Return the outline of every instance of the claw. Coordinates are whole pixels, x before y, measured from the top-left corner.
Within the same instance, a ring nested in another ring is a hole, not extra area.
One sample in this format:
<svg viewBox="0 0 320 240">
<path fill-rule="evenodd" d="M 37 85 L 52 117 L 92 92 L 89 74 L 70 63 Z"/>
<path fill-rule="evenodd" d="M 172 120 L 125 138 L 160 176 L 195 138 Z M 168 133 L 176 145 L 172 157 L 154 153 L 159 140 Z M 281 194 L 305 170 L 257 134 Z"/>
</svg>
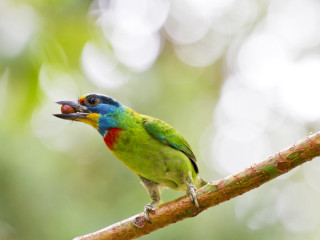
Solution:
<svg viewBox="0 0 320 240">
<path fill-rule="evenodd" d="M 146 219 L 150 224 L 152 223 L 149 217 L 150 212 L 154 212 L 154 210 L 151 204 L 147 204 L 146 206 L 145 204 L 144 210 L 144 214 Z"/>
<path fill-rule="evenodd" d="M 191 184 L 189 186 L 188 184 L 187 193 L 189 196 L 191 200 L 197 209 L 198 212 L 199 210 L 199 205 L 196 194 L 196 190 L 197 190 L 195 186 Z"/>
</svg>

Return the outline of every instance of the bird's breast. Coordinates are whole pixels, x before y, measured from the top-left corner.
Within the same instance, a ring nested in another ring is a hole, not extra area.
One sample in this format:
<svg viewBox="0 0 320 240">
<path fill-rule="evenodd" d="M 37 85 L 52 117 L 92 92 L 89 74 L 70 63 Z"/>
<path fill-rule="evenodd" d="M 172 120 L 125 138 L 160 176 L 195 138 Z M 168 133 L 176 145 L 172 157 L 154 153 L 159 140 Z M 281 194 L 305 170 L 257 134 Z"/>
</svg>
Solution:
<svg viewBox="0 0 320 240">
<path fill-rule="evenodd" d="M 117 128 L 109 128 L 104 138 L 105 143 L 110 150 L 114 150 L 115 145 L 118 141 L 122 133 L 123 129 Z"/>
</svg>

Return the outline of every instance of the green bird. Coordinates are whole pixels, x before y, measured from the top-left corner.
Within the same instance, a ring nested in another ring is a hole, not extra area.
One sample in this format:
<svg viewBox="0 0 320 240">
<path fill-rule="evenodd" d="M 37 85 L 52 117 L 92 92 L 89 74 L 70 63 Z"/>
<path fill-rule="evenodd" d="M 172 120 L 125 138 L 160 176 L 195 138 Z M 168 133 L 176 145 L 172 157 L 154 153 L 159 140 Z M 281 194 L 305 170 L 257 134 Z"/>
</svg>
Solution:
<svg viewBox="0 0 320 240">
<path fill-rule="evenodd" d="M 62 114 L 53 114 L 57 117 L 68 120 L 83 122 L 93 126 L 102 136 L 107 146 L 115 156 L 140 178 L 148 193 L 152 201 L 144 207 L 145 218 L 151 223 L 149 214 L 161 201 L 161 192 L 163 188 L 168 188 L 179 191 L 186 191 L 194 205 L 199 211 L 199 206 L 196 194 L 196 189 L 204 186 L 207 182 L 202 179 L 198 176 L 199 171 L 196 158 L 187 142 L 179 132 L 165 122 L 152 117 L 140 114 L 129 108 L 123 105 L 111 97 L 97 94 L 89 94 L 80 98 L 77 103 L 70 101 L 59 101 L 57 103 L 62 105 L 61 110 Z"/>
</svg>

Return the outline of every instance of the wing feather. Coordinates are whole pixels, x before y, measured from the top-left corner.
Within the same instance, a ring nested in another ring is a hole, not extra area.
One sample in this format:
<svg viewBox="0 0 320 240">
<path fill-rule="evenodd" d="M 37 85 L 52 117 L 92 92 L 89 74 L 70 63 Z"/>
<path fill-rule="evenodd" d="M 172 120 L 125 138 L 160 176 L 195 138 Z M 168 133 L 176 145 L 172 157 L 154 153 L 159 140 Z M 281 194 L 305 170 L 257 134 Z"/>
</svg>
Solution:
<svg viewBox="0 0 320 240">
<path fill-rule="evenodd" d="M 143 124 L 145 128 L 149 134 L 163 143 L 168 145 L 184 153 L 190 160 L 194 168 L 196 173 L 198 173 L 197 161 L 195 156 L 192 151 L 190 146 L 180 133 L 168 124 L 160 120 L 149 117 L 148 117 L 144 119 Z"/>
</svg>

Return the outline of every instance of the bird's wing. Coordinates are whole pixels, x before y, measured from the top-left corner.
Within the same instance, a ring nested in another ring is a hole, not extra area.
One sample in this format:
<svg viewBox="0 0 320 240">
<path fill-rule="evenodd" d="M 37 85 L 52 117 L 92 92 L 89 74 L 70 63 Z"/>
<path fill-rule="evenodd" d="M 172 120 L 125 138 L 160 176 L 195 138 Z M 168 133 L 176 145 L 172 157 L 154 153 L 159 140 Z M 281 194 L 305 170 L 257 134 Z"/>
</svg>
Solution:
<svg viewBox="0 0 320 240">
<path fill-rule="evenodd" d="M 149 117 L 147 117 L 146 119 L 145 117 L 143 124 L 148 133 L 155 138 L 163 143 L 168 145 L 186 154 L 191 161 L 196 173 L 198 173 L 197 161 L 195 156 L 192 151 L 191 148 L 187 142 L 179 132 L 172 127 L 166 123 L 160 120 Z"/>
</svg>

